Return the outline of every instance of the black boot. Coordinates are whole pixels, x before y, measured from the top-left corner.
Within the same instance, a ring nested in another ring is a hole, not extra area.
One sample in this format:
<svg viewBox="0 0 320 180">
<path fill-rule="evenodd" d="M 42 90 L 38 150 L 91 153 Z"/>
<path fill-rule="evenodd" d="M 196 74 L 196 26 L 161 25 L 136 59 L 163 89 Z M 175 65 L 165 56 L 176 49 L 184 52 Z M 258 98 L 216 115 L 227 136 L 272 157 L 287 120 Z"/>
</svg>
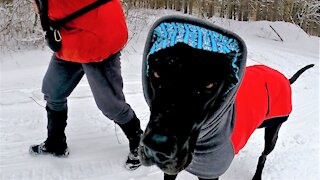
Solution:
<svg viewBox="0 0 320 180">
<path fill-rule="evenodd" d="M 128 123 L 120 125 L 119 123 L 119 125 L 125 134 L 129 141 L 129 147 L 130 151 L 125 164 L 126 169 L 130 170 L 134 170 L 141 166 L 141 163 L 138 156 L 138 149 L 141 137 L 141 136 L 143 132 L 140 127 L 140 122 L 139 120 L 135 115 Z"/>
<path fill-rule="evenodd" d="M 46 107 L 47 113 L 47 117 L 48 121 L 47 128 L 48 136 L 45 142 L 42 143 L 38 145 L 32 145 L 29 150 L 31 154 L 35 155 L 44 154 L 51 154 L 55 156 L 67 156 L 70 154 L 69 153 L 66 141 L 66 137 L 64 132 L 67 124 L 67 110 L 57 111 L 52 110 L 48 107 Z"/>
</svg>

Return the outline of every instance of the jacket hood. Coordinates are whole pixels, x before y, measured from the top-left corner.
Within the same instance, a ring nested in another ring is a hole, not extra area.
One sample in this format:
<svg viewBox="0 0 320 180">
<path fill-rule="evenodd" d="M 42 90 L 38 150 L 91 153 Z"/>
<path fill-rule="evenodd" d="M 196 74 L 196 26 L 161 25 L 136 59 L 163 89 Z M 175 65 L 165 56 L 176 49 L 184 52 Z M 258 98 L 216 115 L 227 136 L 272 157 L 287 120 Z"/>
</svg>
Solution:
<svg viewBox="0 0 320 180">
<path fill-rule="evenodd" d="M 182 16 L 166 16 L 156 21 L 150 30 L 147 39 L 144 50 L 142 73 L 142 79 L 144 95 L 149 107 L 151 102 L 151 92 L 148 74 L 149 65 L 148 62 L 148 57 L 156 52 L 173 47 L 179 43 L 183 43 L 193 48 L 204 51 L 208 51 L 214 53 L 223 54 L 233 62 L 230 65 L 233 73 L 229 75 L 230 78 L 224 86 L 223 91 L 220 96 L 220 106 L 215 108 L 214 112 L 210 111 L 207 117 L 211 117 L 221 113 L 224 109 L 234 102 L 235 95 L 243 77 L 247 55 L 247 50 L 244 41 L 237 35 L 232 32 L 217 26 L 209 22 L 194 18 Z M 208 108 L 212 109 L 213 104 L 209 104 Z"/>
<path fill-rule="evenodd" d="M 150 30 L 145 45 L 142 68 L 142 80 L 144 96 L 149 106 L 151 106 L 153 95 L 149 74 L 149 68 L 152 64 L 153 57 L 160 53 L 165 54 L 176 47 L 184 47 L 186 52 L 190 54 L 191 48 L 193 53 L 201 52 L 195 56 L 201 57 L 206 53 L 212 61 L 227 62 L 223 65 L 227 70 L 222 78 L 223 82 L 220 90 L 212 98 L 208 100 L 203 108 L 204 118 L 200 125 L 201 128 L 197 140 L 192 161 L 186 170 L 195 175 L 202 178 L 209 179 L 218 177 L 226 171 L 232 161 L 234 154 L 233 146 L 230 139 L 233 129 L 235 117 L 235 96 L 244 75 L 247 55 L 247 50 L 244 41 L 237 35 L 231 32 L 206 21 L 194 18 L 182 16 L 167 16 L 156 21 Z M 212 52 L 212 56 L 207 54 Z M 219 68 L 215 66 L 213 70 Z"/>
</svg>

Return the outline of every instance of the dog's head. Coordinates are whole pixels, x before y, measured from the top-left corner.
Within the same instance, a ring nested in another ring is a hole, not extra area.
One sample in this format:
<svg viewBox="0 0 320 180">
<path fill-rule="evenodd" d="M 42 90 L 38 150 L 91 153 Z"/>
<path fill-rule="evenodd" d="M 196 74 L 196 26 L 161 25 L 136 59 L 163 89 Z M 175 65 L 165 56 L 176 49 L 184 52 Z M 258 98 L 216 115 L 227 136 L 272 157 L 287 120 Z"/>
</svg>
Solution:
<svg viewBox="0 0 320 180">
<path fill-rule="evenodd" d="M 188 166 L 192 159 L 192 154 L 195 148 L 196 143 L 202 124 L 220 108 L 231 98 L 230 93 L 234 95 L 235 90 L 239 83 L 239 75 L 243 73 L 238 71 L 241 63 L 236 62 L 238 57 L 243 55 L 238 53 L 237 49 L 223 53 L 217 49 L 216 52 L 194 47 L 187 43 L 181 42 L 176 42 L 166 46 L 159 46 L 162 40 L 174 42 L 173 40 L 160 37 L 162 33 L 157 32 L 157 27 L 164 28 L 174 24 L 158 23 L 152 36 L 151 44 L 150 48 L 146 47 L 147 53 L 145 61 L 146 65 L 144 71 L 144 93 L 151 110 L 150 120 L 143 136 L 139 150 L 141 160 L 144 165 L 151 165 L 155 164 L 167 174 L 176 174 Z M 175 23 L 178 29 L 182 23 Z M 156 46 L 161 47 L 155 51 Z"/>
</svg>

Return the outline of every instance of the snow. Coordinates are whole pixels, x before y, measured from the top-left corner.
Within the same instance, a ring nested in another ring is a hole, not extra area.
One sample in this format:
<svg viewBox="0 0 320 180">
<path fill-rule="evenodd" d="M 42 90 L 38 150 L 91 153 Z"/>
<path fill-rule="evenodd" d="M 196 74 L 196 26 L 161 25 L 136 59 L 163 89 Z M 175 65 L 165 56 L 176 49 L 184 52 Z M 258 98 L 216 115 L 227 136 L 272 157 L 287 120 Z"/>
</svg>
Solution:
<svg viewBox="0 0 320 180">
<path fill-rule="evenodd" d="M 103 116 L 96 106 L 86 79 L 84 77 L 69 99 L 69 117 L 66 131 L 69 149 L 71 154 L 68 158 L 58 158 L 50 156 L 31 157 L 28 151 L 30 145 L 42 142 L 46 137 L 46 114 L 44 108 L 45 104 L 41 92 L 41 82 L 52 54 L 48 48 L 44 50 L 36 50 L 0 55 L 0 152 L 0 179 L 6 180 L 11 179 L 87 179 L 122 180 L 161 180 L 163 176 L 162 172 L 154 166 L 150 167 L 141 167 L 135 171 L 127 171 L 123 166 L 128 150 L 128 142 L 121 130 L 114 123 Z M 265 64 L 278 70 L 290 77 L 299 69 L 306 65 L 313 63 L 315 67 L 305 72 L 293 85 L 293 111 L 289 119 L 281 128 L 277 145 L 275 149 L 268 157 L 262 177 L 267 180 L 278 179 L 284 180 L 301 179 L 309 180 L 320 179 L 319 154 L 319 38 L 308 35 L 295 25 L 283 22 L 240 22 L 215 18 L 209 20 L 240 35 L 246 42 L 248 49 L 248 65 L 257 64 Z M 142 55 L 147 33 L 153 22 L 163 15 L 176 13 L 176 12 L 160 10 L 156 11 L 144 10 L 130 11 L 130 17 L 128 21 L 130 30 L 130 41 L 122 53 L 122 71 L 124 82 L 124 91 L 127 101 L 133 108 L 140 119 L 144 129 L 148 121 L 149 112 L 148 107 L 144 100 L 141 82 L 141 71 Z M 264 144 L 263 135 L 263 130 L 256 130 L 246 146 L 234 160 L 230 168 L 220 179 L 225 180 L 237 179 L 241 180 L 251 179 L 255 171 L 256 165 Z M 176 180 L 196 180 L 196 177 L 186 172 L 181 172 Z M 269 26 L 270 24 L 284 39 L 283 43 Z"/>
</svg>

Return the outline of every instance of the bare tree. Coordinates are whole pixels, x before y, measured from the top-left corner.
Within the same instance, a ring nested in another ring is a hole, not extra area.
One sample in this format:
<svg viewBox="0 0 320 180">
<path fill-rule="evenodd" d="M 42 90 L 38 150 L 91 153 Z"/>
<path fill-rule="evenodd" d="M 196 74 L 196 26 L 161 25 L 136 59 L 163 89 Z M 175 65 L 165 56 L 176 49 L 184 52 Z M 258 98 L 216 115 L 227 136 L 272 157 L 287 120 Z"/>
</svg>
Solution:
<svg viewBox="0 0 320 180">
<path fill-rule="evenodd" d="M 174 2 L 175 6 L 175 10 L 177 11 L 180 11 L 181 9 L 181 0 L 174 0 L 175 4 Z"/>
<path fill-rule="evenodd" d="M 249 17 L 249 4 L 250 0 L 239 0 L 239 4 L 237 9 L 238 19 L 240 21 L 248 21 Z"/>
<path fill-rule="evenodd" d="M 310 34 L 320 36 L 320 4 L 319 0 L 121 0 L 123 5 L 127 20 L 129 25 L 134 20 L 139 19 L 139 17 L 135 18 L 136 13 L 130 14 L 133 8 L 152 8 L 156 9 L 161 8 L 173 9 L 185 13 L 194 14 L 203 18 L 209 18 L 215 15 L 225 18 L 236 19 L 242 21 L 254 20 L 285 21 L 293 23 L 297 25 Z M 44 47 L 44 34 L 40 25 L 39 19 L 33 11 L 32 0 L 0 0 L 0 51 L 15 50 L 29 48 Z"/>
<path fill-rule="evenodd" d="M 209 18 L 213 17 L 215 13 L 215 0 L 211 0 L 210 2 L 209 0 L 208 7 L 208 14 L 207 14 Z"/>
<path fill-rule="evenodd" d="M 222 18 L 226 17 L 225 16 L 225 13 L 227 5 L 225 2 L 225 0 L 222 0 L 221 3 L 220 16 Z"/>
<path fill-rule="evenodd" d="M 30 0 L 1 0 L 0 3 L 0 51 L 16 50 L 18 49 L 33 48 L 41 46 L 43 47 L 43 43 L 44 35 L 41 28 L 37 22 L 37 19 L 33 10 L 32 1 Z"/>
<path fill-rule="evenodd" d="M 318 34 L 320 30 L 319 31 L 320 23 L 320 4 L 318 0 L 309 0 L 311 1 L 307 1 L 302 7 L 300 13 L 299 13 L 297 18 L 298 20 L 299 26 L 302 26 L 304 30 L 313 32 L 311 33 L 314 34 Z"/>
<path fill-rule="evenodd" d="M 192 14 L 193 10 L 194 0 L 189 0 L 189 14 Z"/>
</svg>

